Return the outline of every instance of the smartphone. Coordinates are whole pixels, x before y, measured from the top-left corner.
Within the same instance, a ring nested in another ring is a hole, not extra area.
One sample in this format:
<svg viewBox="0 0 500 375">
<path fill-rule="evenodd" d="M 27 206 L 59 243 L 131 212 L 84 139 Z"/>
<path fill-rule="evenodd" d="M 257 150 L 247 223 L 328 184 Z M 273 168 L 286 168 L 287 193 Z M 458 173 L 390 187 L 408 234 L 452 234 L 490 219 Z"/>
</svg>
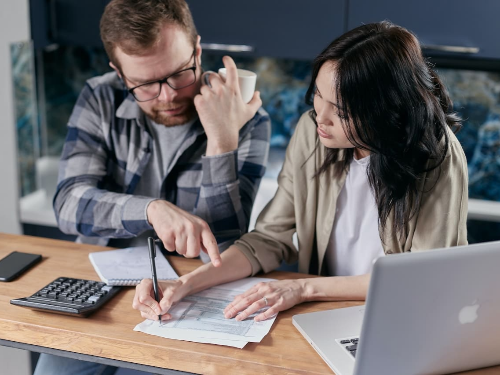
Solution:
<svg viewBox="0 0 500 375">
<path fill-rule="evenodd" d="M 26 253 L 14 251 L 6 256 L 0 260 L 0 281 L 4 281 L 6 282 L 11 281 L 36 264 L 42 259 L 42 255 L 36 254 Z"/>
</svg>

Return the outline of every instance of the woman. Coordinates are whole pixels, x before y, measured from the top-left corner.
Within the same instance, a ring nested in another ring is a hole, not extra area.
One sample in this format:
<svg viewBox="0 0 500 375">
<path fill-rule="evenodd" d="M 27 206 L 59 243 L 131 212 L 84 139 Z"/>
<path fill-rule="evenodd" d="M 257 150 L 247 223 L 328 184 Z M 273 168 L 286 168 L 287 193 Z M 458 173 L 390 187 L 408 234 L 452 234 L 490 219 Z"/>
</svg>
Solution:
<svg viewBox="0 0 500 375">
<path fill-rule="evenodd" d="M 216 268 L 211 264 L 206 264 L 176 281 L 160 284 L 164 296 L 158 305 L 153 299 L 151 280 L 143 280 L 137 288 L 133 306 L 144 318 L 155 319 L 162 313 L 165 320 L 171 318 L 167 312 L 171 305 L 185 296 L 218 284 L 273 270 L 284 260 L 290 263 L 298 259 L 299 271 L 327 275 L 331 277 L 276 281 L 258 284 L 234 300 L 225 310 L 225 317 L 242 320 L 267 305 L 268 309 L 254 317 L 257 322 L 305 301 L 364 300 L 368 289 L 371 267 L 377 257 L 395 253 L 425 250 L 466 244 L 466 224 L 468 195 L 466 158 L 459 143 L 451 130 L 460 128 L 460 119 L 453 113 L 450 99 L 436 74 L 422 57 L 420 46 L 415 36 L 406 30 L 388 22 L 360 26 L 333 41 L 314 61 L 312 78 L 306 98 L 315 108 L 301 117 L 287 150 L 286 159 L 279 177 L 279 188 L 275 196 L 258 218 L 255 231 L 245 235 L 222 254 L 222 265 Z M 298 236 L 298 251 L 294 246 L 292 236 L 296 232 Z"/>
</svg>

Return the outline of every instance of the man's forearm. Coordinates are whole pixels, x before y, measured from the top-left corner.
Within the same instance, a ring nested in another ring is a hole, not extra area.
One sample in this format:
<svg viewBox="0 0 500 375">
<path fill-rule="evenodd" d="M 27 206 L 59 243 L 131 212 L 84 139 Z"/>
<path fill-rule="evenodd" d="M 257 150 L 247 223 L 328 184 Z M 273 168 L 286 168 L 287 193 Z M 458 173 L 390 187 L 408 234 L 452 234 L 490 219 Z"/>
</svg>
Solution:
<svg viewBox="0 0 500 375">
<path fill-rule="evenodd" d="M 240 177 L 246 179 L 242 173 L 241 177 L 238 170 L 238 151 L 233 152 L 213 157 L 203 157 L 202 161 L 203 173 L 203 178 L 196 205 L 192 213 L 207 221 L 219 243 L 230 241 L 231 243 L 247 231 L 249 217 L 246 217 L 244 207 L 249 204 L 245 198 L 249 195 L 240 191 Z"/>
<path fill-rule="evenodd" d="M 235 246 L 231 246 L 230 248 L 221 254 L 222 265 L 216 268 L 210 263 L 205 264 L 186 275 L 180 277 L 180 279 L 184 284 L 187 290 L 187 294 L 192 294 L 220 284 L 237 280 L 250 276 L 252 271 L 250 263 L 244 254 Z"/>
<path fill-rule="evenodd" d="M 58 191 L 54 204 L 54 210 L 60 230 L 69 234 L 78 234 L 93 237 L 99 236 L 103 237 L 128 238 L 138 235 L 151 228 L 146 219 L 146 207 L 152 198 L 133 196 L 111 192 L 106 192 L 93 186 L 80 184 L 67 186 L 62 190 Z"/>
</svg>

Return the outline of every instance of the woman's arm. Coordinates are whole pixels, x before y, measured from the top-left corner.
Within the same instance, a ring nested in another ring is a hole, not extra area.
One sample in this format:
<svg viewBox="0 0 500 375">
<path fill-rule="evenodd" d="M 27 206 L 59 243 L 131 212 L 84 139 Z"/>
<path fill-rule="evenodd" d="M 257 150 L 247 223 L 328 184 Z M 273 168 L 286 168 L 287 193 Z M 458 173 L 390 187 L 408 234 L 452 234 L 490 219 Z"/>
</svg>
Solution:
<svg viewBox="0 0 500 375">
<path fill-rule="evenodd" d="M 304 302 L 317 301 L 342 301 L 365 300 L 368 292 L 368 288 L 371 274 L 363 274 L 365 275 L 353 276 L 340 276 L 320 278 L 314 278 L 302 279 L 304 284 Z"/>
<path fill-rule="evenodd" d="M 226 318 L 236 317 L 236 320 L 244 320 L 262 308 L 269 306 L 269 309 L 255 317 L 256 322 L 267 319 L 280 312 L 303 302 L 321 301 L 365 300 L 369 286 L 370 274 L 357 276 L 344 276 L 283 280 L 258 283 L 246 292 L 236 297 L 226 308 L 224 312 Z M 162 319 L 168 320 L 172 317 L 167 312 L 173 304 L 186 296 L 206 289 L 213 286 L 251 276 L 251 265 L 246 256 L 236 246 L 231 246 L 228 250 L 221 254 L 222 265 L 216 268 L 210 263 L 205 264 L 174 281 L 160 283 L 161 288 L 161 300 L 159 304 L 154 299 L 152 283 L 150 279 L 143 280 L 136 288 L 133 304 L 133 308 L 140 311 L 143 318 L 156 320 L 158 315 L 162 315 Z"/>
<path fill-rule="evenodd" d="M 232 303 L 227 306 L 224 312 L 226 318 L 234 318 L 239 321 L 246 319 L 253 314 L 264 307 L 269 306 L 267 310 L 257 315 L 254 319 L 258 321 L 264 320 L 269 318 L 281 311 L 286 310 L 302 302 L 319 301 L 365 300 L 367 295 L 370 278 L 370 273 L 365 275 L 341 277 L 325 277 L 289 280 L 283 280 L 271 282 L 265 282 L 257 284 L 246 292 L 236 297 Z"/>
<path fill-rule="evenodd" d="M 221 266 L 215 267 L 210 263 L 205 264 L 190 273 L 180 277 L 184 287 L 185 295 L 189 295 L 206 289 L 210 287 L 237 280 L 247 277 L 251 275 L 251 266 L 246 256 L 235 246 L 231 246 L 229 249 L 221 254 Z"/>
<path fill-rule="evenodd" d="M 172 304 L 180 300 L 186 296 L 206 289 L 213 286 L 247 277 L 251 275 L 251 267 L 250 263 L 246 257 L 238 248 L 232 246 L 221 254 L 221 265 L 216 268 L 210 263 L 205 264 L 187 274 L 182 276 L 177 280 L 164 282 L 160 283 L 161 298 L 160 303 L 156 302 L 154 298 L 152 279 L 145 279 L 137 286 L 132 306 L 135 309 L 140 311 L 143 318 L 157 320 L 158 315 L 162 315 L 162 319 L 167 320 L 172 317 L 167 313 Z"/>
<path fill-rule="evenodd" d="M 458 140 L 452 132 L 448 131 L 450 142 L 448 153 L 441 166 L 426 174 L 426 182 L 422 189 L 424 192 L 421 205 L 417 217 L 413 236 L 411 238 L 411 252 L 424 250 L 457 246 L 467 244 L 467 232 L 468 192 L 468 177 L 466 157 Z"/>
</svg>

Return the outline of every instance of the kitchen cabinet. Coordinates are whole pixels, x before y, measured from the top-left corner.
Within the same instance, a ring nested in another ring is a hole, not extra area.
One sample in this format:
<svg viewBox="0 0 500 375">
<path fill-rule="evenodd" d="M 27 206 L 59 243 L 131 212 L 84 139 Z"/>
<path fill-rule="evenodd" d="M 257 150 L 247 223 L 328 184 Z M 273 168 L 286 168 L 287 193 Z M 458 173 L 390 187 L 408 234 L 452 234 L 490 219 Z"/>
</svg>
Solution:
<svg viewBox="0 0 500 375">
<path fill-rule="evenodd" d="M 390 0 L 349 0 L 349 7 L 347 21 L 347 28 L 351 29 L 365 23 L 380 21 L 385 19 L 409 29 L 416 34 L 422 45 L 424 53 L 431 56 L 445 56 L 453 58 L 481 59 L 500 59 L 500 44 L 498 40 L 500 33 L 500 0 L 480 0 L 476 1 L 464 0 L 426 0 L 412 1 Z"/>
<path fill-rule="evenodd" d="M 102 47 L 102 43 L 100 39 L 99 22 L 105 6 L 110 0 L 30 0 L 30 11 L 31 33 L 34 46 L 36 49 L 46 47 L 51 44 L 83 46 L 90 47 Z"/>
<path fill-rule="evenodd" d="M 362 24 L 386 19 L 405 27 L 414 32 L 421 42 L 427 55 L 449 57 L 453 59 L 487 60 L 500 59 L 500 44 L 498 40 L 500 33 L 500 0 L 480 0 L 473 2 L 469 0 L 421 0 L 417 1 L 385 0 L 290 0 L 286 1 L 272 0 L 237 1 L 233 0 L 187 0 L 190 7 L 205 50 L 219 51 L 223 53 L 239 53 L 255 57 L 262 56 L 311 60 L 332 40 L 346 31 Z M 54 43 L 64 45 L 76 45 L 90 47 L 102 47 L 99 32 L 99 21 L 105 6 L 110 0 L 30 0 L 31 28 L 35 48 L 42 48 Z"/>
<path fill-rule="evenodd" d="M 311 60 L 319 53 L 335 38 L 341 35 L 345 30 L 344 20 L 347 0 L 311 0 L 307 1 L 299 0 L 278 1 L 261 0 L 245 1 L 223 0 L 187 0 L 193 15 L 195 23 L 205 49 L 222 50 L 239 50 L 248 55 Z"/>
<path fill-rule="evenodd" d="M 312 59 L 335 38 L 345 32 L 345 4 L 347 0 L 290 0 L 286 1 L 270 0 L 239 1 L 229 0 L 188 0 L 198 32 L 201 36 L 205 51 L 211 50 L 223 53 L 240 53 L 251 56 L 268 56 L 281 58 Z M 51 44 L 74 45 L 89 47 L 102 47 L 99 32 L 99 22 L 105 6 L 110 0 L 30 0 L 31 28 L 35 48 L 44 48 Z"/>
</svg>

